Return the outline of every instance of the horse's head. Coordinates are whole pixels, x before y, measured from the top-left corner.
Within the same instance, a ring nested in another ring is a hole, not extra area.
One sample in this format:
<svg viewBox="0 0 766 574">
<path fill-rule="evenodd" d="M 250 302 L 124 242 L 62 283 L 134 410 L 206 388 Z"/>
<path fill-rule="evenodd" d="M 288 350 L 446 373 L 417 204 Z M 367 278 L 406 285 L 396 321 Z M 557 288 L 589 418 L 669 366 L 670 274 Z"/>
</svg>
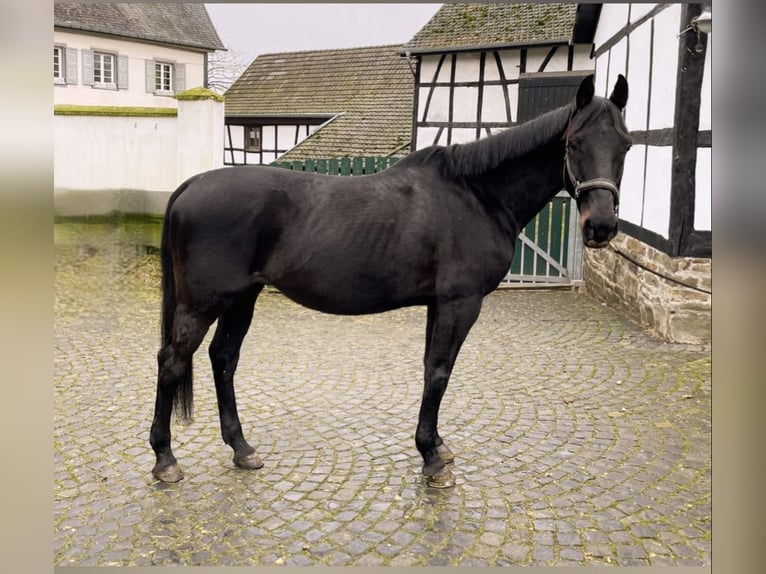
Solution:
<svg viewBox="0 0 766 574">
<path fill-rule="evenodd" d="M 627 101 L 628 87 L 626 79 L 620 74 L 609 99 L 594 96 L 594 84 L 592 75 L 585 78 L 579 86 L 569 123 L 565 133 L 566 145 L 564 175 L 566 189 L 576 201 L 580 216 L 579 220 L 585 246 L 595 248 L 604 247 L 617 233 L 618 220 L 619 190 L 625 156 L 631 142 L 621 113 Z"/>
</svg>

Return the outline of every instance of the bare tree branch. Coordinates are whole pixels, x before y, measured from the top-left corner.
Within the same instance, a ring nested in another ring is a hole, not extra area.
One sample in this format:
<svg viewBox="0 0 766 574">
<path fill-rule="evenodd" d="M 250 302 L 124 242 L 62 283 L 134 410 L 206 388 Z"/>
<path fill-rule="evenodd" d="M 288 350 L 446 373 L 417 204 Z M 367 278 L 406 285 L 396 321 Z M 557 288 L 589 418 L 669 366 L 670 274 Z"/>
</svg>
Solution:
<svg viewBox="0 0 766 574">
<path fill-rule="evenodd" d="M 253 58 L 242 52 L 235 50 L 229 50 L 227 51 L 215 51 L 210 54 L 208 60 L 208 88 L 222 94 L 234 83 L 250 64 Z"/>
</svg>

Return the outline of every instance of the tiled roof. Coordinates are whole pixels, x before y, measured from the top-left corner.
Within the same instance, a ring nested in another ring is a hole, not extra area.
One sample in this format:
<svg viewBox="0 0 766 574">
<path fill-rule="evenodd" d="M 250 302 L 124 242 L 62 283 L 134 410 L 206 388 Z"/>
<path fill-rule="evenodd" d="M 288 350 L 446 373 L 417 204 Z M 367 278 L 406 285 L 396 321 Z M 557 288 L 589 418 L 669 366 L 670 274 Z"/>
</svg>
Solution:
<svg viewBox="0 0 766 574">
<path fill-rule="evenodd" d="M 492 4 L 457 4 L 449 3 L 443 5 L 432 18 L 410 41 L 399 49 L 403 52 L 408 50 L 412 53 L 498 46 L 522 43 L 569 40 L 572 35 L 577 5 L 573 3 L 514 3 Z"/>
<path fill-rule="evenodd" d="M 203 4 L 154 3 L 54 3 L 54 26 L 164 43 L 209 51 L 225 49 L 212 22 Z"/>
<path fill-rule="evenodd" d="M 397 54 L 397 45 L 373 47 L 269 54 L 259 56 L 226 92 L 226 116 L 231 117 L 316 116 L 334 119 L 285 155 L 281 159 L 331 158 L 347 155 L 387 155 L 409 145 L 411 130 L 414 80 L 407 61 Z"/>
</svg>

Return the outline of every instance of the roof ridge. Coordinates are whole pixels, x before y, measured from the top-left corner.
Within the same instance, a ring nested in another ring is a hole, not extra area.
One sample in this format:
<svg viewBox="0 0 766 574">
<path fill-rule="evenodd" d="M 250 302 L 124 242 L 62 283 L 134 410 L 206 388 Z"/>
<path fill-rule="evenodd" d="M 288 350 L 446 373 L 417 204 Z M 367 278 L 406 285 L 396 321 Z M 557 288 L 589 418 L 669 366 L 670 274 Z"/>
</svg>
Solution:
<svg viewBox="0 0 766 574">
<path fill-rule="evenodd" d="M 370 46 L 354 47 L 306 50 L 301 50 L 263 53 L 258 55 L 255 59 L 267 56 L 292 56 L 306 54 L 322 54 L 346 52 L 370 51 L 391 48 L 394 52 L 404 44 L 398 43 L 396 44 L 388 44 L 376 46 Z"/>
</svg>

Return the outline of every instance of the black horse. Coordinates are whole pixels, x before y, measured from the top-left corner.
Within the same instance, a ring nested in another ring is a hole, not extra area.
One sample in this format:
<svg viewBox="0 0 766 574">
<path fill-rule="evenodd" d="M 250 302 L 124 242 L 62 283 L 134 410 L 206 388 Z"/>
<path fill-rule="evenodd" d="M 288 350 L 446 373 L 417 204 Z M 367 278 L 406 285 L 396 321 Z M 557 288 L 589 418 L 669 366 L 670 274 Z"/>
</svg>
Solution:
<svg viewBox="0 0 766 574">
<path fill-rule="evenodd" d="M 627 100 L 628 85 L 621 75 L 608 99 L 595 96 L 592 75 L 582 81 L 573 103 L 479 141 L 447 147 L 435 146 L 414 152 L 386 171 L 370 176 L 334 177 L 261 166 L 225 168 L 196 175 L 181 185 L 169 199 L 162 234 L 162 335 L 155 412 L 149 440 L 156 454 L 155 479 L 175 483 L 184 476 L 171 450 L 170 420 L 173 409 L 181 419 L 192 415 L 192 357 L 212 323 L 219 321 L 209 351 L 214 376 L 223 440 L 234 450 L 233 464 L 244 469 L 258 469 L 264 464 L 244 438 L 237 411 L 233 382 L 241 345 L 250 324 L 256 299 L 265 284 L 272 285 L 296 302 L 322 312 L 353 315 L 375 313 L 413 305 L 427 306 L 424 389 L 414 441 L 424 461 L 422 472 L 431 486 L 448 487 L 455 483 L 448 465 L 455 458 L 437 431 L 438 410 L 461 345 L 478 316 L 485 296 L 496 288 L 510 267 L 516 238 L 522 229 L 564 186 L 576 200 L 585 246 L 604 247 L 616 233 L 619 184 L 630 139 L 621 114 Z"/>
</svg>

